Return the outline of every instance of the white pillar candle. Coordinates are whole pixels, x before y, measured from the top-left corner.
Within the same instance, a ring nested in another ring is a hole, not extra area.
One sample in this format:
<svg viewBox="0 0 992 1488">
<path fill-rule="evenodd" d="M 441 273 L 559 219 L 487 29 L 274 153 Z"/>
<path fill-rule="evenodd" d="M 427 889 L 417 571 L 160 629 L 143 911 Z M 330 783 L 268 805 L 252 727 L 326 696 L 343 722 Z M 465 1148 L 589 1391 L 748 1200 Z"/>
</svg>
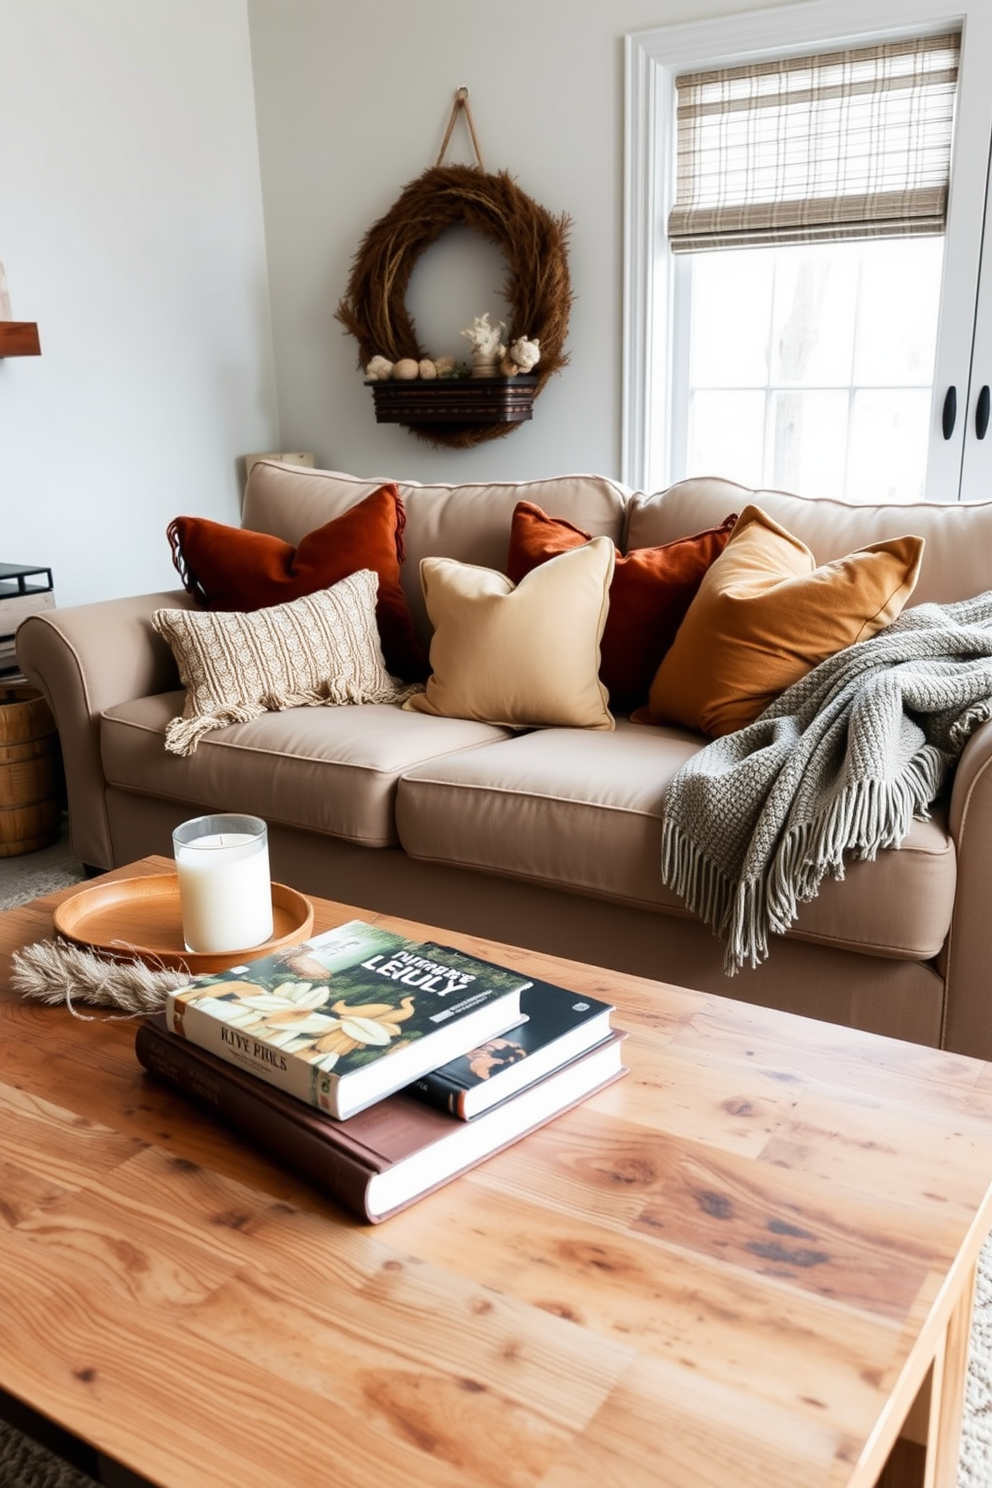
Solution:
<svg viewBox="0 0 992 1488">
<path fill-rule="evenodd" d="M 184 942 L 188 951 L 213 953 L 240 950 L 259 945 L 272 938 L 273 928 L 271 887 L 265 822 L 249 816 L 207 816 L 183 824 L 172 834 L 179 887 Z"/>
</svg>

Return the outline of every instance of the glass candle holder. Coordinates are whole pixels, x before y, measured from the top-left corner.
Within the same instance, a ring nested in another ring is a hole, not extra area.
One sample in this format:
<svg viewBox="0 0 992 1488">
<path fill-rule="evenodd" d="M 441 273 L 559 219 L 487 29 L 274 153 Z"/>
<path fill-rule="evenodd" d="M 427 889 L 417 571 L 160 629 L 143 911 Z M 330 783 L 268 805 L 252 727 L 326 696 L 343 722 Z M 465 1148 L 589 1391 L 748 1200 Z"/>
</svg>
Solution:
<svg viewBox="0 0 992 1488">
<path fill-rule="evenodd" d="M 246 949 L 265 943 L 274 933 L 266 822 L 247 814 L 207 815 L 184 822 L 172 832 L 178 879 L 184 941 L 187 951 L 216 953 Z"/>
</svg>

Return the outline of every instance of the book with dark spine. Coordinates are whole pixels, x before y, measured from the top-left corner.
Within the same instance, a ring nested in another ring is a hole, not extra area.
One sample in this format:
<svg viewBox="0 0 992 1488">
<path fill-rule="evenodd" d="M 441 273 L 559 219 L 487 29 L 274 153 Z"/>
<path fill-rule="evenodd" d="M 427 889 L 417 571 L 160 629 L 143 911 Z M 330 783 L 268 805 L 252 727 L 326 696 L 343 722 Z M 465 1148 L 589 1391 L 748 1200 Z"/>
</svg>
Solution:
<svg viewBox="0 0 992 1488">
<path fill-rule="evenodd" d="M 471 1120 L 486 1109 L 512 1095 L 609 1037 L 612 1005 L 539 980 L 522 992 L 521 1009 L 526 1021 L 424 1075 L 410 1086 L 411 1093 L 463 1120 Z"/>
<path fill-rule="evenodd" d="M 136 1031 L 136 1054 L 142 1066 L 215 1115 L 246 1140 L 277 1159 L 363 1220 L 377 1224 L 543 1125 L 626 1073 L 620 1058 L 624 1033 L 614 1030 L 605 1041 L 468 1123 L 432 1107 L 402 1090 L 342 1123 L 171 1033 L 162 1014 L 146 1019 Z"/>
<path fill-rule="evenodd" d="M 366 921 L 353 920 L 297 946 L 241 966 L 195 978 L 190 985 L 168 994 L 165 1011 L 169 1029 L 301 1100 L 343 1120 L 486 1039 L 500 1034 L 521 1021 L 520 993 L 532 983 L 522 974 L 433 942 L 418 942 Z"/>
</svg>

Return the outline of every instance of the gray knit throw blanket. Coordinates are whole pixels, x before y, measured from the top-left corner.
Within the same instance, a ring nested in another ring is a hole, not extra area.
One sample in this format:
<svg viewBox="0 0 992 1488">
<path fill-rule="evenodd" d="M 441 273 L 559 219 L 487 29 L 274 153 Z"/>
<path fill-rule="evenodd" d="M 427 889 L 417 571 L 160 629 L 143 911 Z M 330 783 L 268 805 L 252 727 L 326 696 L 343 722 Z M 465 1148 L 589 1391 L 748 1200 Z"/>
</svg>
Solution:
<svg viewBox="0 0 992 1488">
<path fill-rule="evenodd" d="M 795 921 L 800 904 L 815 897 L 826 875 L 843 878 L 845 857 L 872 860 L 880 849 L 899 846 L 916 817 L 926 818 L 972 732 L 992 715 L 992 596 L 992 592 L 950 605 L 923 604 L 910 609 L 884 631 L 827 659 L 784 693 L 750 726 L 709 743 L 675 774 L 665 797 L 662 845 L 662 880 L 726 942 L 724 970 L 729 976 L 768 957 L 768 933 L 783 934 Z"/>
</svg>

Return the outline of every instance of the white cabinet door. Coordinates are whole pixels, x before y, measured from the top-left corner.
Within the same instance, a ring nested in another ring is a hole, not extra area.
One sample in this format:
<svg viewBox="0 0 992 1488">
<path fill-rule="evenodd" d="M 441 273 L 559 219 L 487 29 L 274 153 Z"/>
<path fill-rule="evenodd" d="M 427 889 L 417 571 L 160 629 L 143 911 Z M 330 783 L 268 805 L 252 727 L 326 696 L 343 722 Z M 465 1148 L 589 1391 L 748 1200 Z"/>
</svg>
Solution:
<svg viewBox="0 0 992 1488">
<path fill-rule="evenodd" d="M 928 500 L 992 499 L 992 436 L 980 441 L 975 436 L 975 417 L 981 386 L 992 383 L 992 230 L 988 211 L 990 142 L 992 138 L 992 92 L 988 82 L 992 66 L 992 7 L 987 0 L 973 0 L 964 9 L 961 64 L 945 248 L 942 299 L 934 377 L 927 484 Z M 949 438 L 945 431 L 944 416 L 951 388 L 956 402 L 956 417 Z"/>
</svg>

